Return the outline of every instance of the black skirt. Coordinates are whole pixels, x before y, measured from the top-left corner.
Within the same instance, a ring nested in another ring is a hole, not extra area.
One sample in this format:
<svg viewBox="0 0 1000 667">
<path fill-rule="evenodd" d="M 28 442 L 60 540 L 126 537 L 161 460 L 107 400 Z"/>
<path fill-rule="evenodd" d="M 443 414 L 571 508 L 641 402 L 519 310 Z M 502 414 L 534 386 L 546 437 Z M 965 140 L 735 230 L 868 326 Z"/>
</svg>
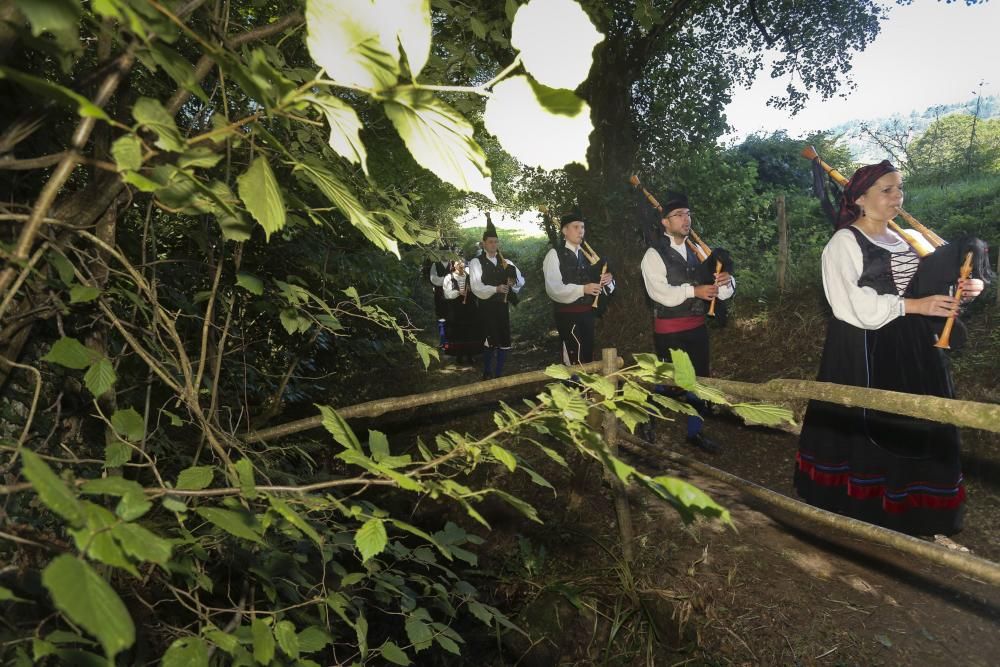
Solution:
<svg viewBox="0 0 1000 667">
<path fill-rule="evenodd" d="M 449 300 L 450 310 L 446 323 L 447 339 L 444 350 L 446 354 L 463 356 L 482 353 L 483 347 L 483 337 L 477 305 L 477 298 L 470 293 L 466 299 L 460 297 Z"/>
<path fill-rule="evenodd" d="M 819 401 L 809 402 L 799 442 L 794 480 L 797 493 L 810 504 L 912 535 L 953 534 L 962 529 L 965 495 L 959 456 L 960 438 L 955 426 L 861 408 L 850 408 Z M 818 380 L 835 383 L 951 398 L 955 395 L 944 351 L 933 347 L 934 337 L 928 320 L 919 316 L 900 317 L 877 330 L 863 330 L 833 318 L 829 326 Z"/>
</svg>

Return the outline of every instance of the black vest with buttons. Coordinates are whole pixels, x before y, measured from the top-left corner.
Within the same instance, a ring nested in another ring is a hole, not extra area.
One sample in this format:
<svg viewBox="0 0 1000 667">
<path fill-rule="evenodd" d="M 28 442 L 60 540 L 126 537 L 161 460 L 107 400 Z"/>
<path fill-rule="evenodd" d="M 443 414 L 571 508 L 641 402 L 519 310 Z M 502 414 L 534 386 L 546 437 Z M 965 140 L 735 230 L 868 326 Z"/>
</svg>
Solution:
<svg viewBox="0 0 1000 667">
<path fill-rule="evenodd" d="M 686 259 L 672 249 L 669 239 L 665 237 L 655 247 L 666 268 L 666 275 L 668 283 L 675 286 L 687 283 L 694 285 L 699 284 L 698 273 L 699 261 L 690 248 L 685 245 Z M 704 315 L 707 310 L 707 302 L 696 297 L 692 297 L 676 306 L 668 307 L 654 301 L 654 313 L 657 318 L 674 318 Z"/>
<path fill-rule="evenodd" d="M 482 269 L 482 274 L 481 279 L 483 284 L 491 286 L 498 286 L 507 282 L 507 276 L 504 271 L 499 265 L 499 259 L 495 265 L 484 253 L 478 258 Z M 485 300 L 490 301 L 503 301 L 503 294 L 497 293 Z"/>
</svg>

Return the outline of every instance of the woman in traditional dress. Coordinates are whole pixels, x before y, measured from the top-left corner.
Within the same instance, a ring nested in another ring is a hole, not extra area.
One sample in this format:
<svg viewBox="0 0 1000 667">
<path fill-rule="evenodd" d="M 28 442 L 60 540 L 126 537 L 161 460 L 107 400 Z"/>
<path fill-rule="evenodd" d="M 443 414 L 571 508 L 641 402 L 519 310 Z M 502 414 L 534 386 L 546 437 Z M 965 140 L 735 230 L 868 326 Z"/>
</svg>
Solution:
<svg viewBox="0 0 1000 667">
<path fill-rule="evenodd" d="M 935 347 L 934 327 L 958 308 L 960 299 L 944 294 L 917 297 L 907 290 L 921 261 L 905 240 L 887 227 L 903 204 L 902 176 L 888 161 L 858 169 L 845 187 L 836 217 L 837 230 L 822 253 L 823 285 L 832 310 L 818 380 L 827 382 L 954 398 L 952 382 L 943 350 Z M 804 419 L 794 477 L 797 493 L 810 504 L 910 534 L 946 536 L 961 531 L 965 494 L 959 456 L 959 433 L 955 426 L 860 408 L 851 408 L 811 400 Z M 983 280 L 971 279 L 958 282 L 964 303 L 982 292 Z M 982 252 L 976 275 L 989 276 L 988 260 Z M 957 255 L 957 247 L 934 251 Z"/>
<path fill-rule="evenodd" d="M 443 285 L 443 295 L 449 305 L 449 314 L 447 320 L 447 342 L 444 349 L 446 354 L 455 355 L 459 364 L 472 363 L 475 357 L 483 352 L 483 337 L 477 311 L 477 300 L 470 292 L 469 275 L 461 258 L 454 262 L 454 269 L 445 279 Z"/>
</svg>

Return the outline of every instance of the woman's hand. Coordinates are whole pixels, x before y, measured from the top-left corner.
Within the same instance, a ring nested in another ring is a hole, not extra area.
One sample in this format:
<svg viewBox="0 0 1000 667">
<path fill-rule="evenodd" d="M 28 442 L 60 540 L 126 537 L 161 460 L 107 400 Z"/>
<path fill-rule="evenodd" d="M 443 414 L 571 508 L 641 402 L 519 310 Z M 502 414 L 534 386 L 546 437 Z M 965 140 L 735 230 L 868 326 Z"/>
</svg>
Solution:
<svg viewBox="0 0 1000 667">
<path fill-rule="evenodd" d="M 981 294 L 984 288 L 984 284 L 982 280 L 973 278 L 971 279 L 959 279 L 957 286 L 962 292 L 962 302 L 965 303 L 974 299 Z"/>
<path fill-rule="evenodd" d="M 955 296 L 941 295 L 931 295 L 931 296 L 915 299 L 905 299 L 905 308 L 906 314 L 917 314 L 930 316 L 947 317 L 956 313 L 959 305 L 959 301 Z"/>
</svg>

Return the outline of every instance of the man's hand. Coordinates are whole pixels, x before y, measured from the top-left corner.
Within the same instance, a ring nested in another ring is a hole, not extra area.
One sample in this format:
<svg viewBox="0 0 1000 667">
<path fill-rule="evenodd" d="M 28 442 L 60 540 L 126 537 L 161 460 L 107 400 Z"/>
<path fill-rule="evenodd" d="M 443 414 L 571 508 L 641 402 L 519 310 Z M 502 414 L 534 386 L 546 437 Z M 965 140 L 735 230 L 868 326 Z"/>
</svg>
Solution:
<svg viewBox="0 0 1000 667">
<path fill-rule="evenodd" d="M 602 287 L 607 285 L 613 282 L 613 276 L 610 272 L 606 272 L 601 275 L 600 284 Z"/>
<path fill-rule="evenodd" d="M 598 295 L 602 288 L 602 283 L 588 283 L 584 285 L 584 291 L 585 295 L 594 296 Z"/>
<path fill-rule="evenodd" d="M 713 284 L 714 285 L 699 285 L 694 287 L 694 294 L 696 298 L 709 301 L 717 296 L 718 290 L 718 286 Z"/>
<path fill-rule="evenodd" d="M 496 287 L 496 292 L 501 294 L 505 294 L 509 292 L 511 290 L 510 289 L 509 285 L 505 284 L 501 284 Z"/>
<path fill-rule="evenodd" d="M 732 280 L 732 276 L 727 272 L 720 272 L 715 274 L 715 285 L 720 287 L 725 286 L 730 284 Z"/>
</svg>

